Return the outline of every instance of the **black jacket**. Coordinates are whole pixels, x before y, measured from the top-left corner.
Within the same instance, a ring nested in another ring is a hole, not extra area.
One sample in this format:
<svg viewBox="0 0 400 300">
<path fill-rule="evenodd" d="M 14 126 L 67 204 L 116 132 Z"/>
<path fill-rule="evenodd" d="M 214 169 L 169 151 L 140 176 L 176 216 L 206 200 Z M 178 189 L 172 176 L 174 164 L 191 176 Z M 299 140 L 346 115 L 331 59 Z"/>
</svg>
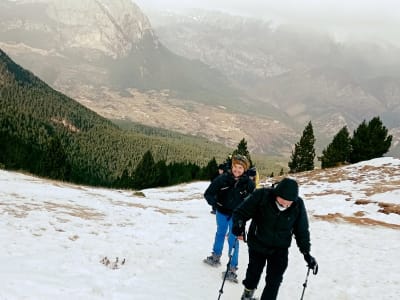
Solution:
<svg viewBox="0 0 400 300">
<path fill-rule="evenodd" d="M 220 212 L 226 215 L 232 215 L 233 211 L 243 200 L 247 196 L 254 191 L 255 186 L 254 182 L 245 174 L 236 180 L 231 173 L 223 173 L 213 180 L 213 181 L 206 190 L 204 196 L 207 201 L 209 205 L 214 206 Z"/>
<path fill-rule="evenodd" d="M 265 188 L 263 189 L 258 189 L 252 194 L 247 197 L 243 203 L 236 208 L 233 214 L 233 226 L 238 226 L 240 219 L 244 224 L 247 220 L 252 219 L 249 229 L 248 236 L 248 246 L 259 252 L 267 253 L 277 248 L 289 248 L 292 240 L 292 235 L 295 236 L 297 245 L 302 253 L 306 253 L 310 251 L 310 238 L 308 220 L 303 200 L 299 196 L 287 210 L 280 212 L 276 205 L 276 196 L 272 189 Z"/>
</svg>

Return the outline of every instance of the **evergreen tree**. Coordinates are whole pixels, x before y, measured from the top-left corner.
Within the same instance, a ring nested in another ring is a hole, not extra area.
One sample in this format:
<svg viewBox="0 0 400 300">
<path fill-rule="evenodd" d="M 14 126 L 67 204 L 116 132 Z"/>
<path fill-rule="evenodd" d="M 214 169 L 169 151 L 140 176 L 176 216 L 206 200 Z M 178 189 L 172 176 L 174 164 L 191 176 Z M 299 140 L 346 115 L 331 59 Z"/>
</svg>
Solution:
<svg viewBox="0 0 400 300">
<path fill-rule="evenodd" d="M 388 132 L 387 128 L 383 125 L 379 117 L 374 117 L 367 125 L 365 119 L 354 132 L 351 141 L 352 151 L 350 157 L 350 162 L 354 163 L 375 158 L 380 157 L 387 153 L 391 145 L 392 139 L 392 135 L 388 136 Z"/>
<path fill-rule="evenodd" d="M 127 188 L 131 187 L 133 183 L 133 179 L 132 178 L 129 174 L 129 172 L 127 168 L 125 168 L 121 176 L 115 181 L 114 186 L 117 188 Z"/>
<path fill-rule="evenodd" d="M 292 149 L 291 159 L 288 164 L 290 171 L 288 172 L 293 173 L 305 171 L 312 170 L 314 169 L 315 147 L 314 149 L 315 139 L 313 129 L 311 121 L 310 121 L 304 130 L 299 142 L 295 144 L 294 152 Z"/>
<path fill-rule="evenodd" d="M 202 172 L 202 176 L 204 179 L 213 180 L 217 175 L 218 177 L 218 166 L 215 157 L 213 157 L 203 169 Z"/>
<path fill-rule="evenodd" d="M 144 154 L 141 160 L 136 167 L 133 176 L 133 186 L 137 189 L 141 189 L 150 187 L 154 187 L 157 180 L 156 173 L 155 162 L 152 154 L 150 150 L 147 150 Z"/>
<path fill-rule="evenodd" d="M 162 161 L 158 161 L 155 165 L 157 182 L 156 181 L 156 186 L 166 186 L 169 184 L 170 180 L 170 173 L 165 161 L 166 160 L 160 160 Z"/>
<path fill-rule="evenodd" d="M 251 158 L 250 154 L 247 147 L 247 142 L 244 137 L 239 143 L 236 150 L 233 151 L 233 155 L 238 154 L 240 154 L 246 156 L 250 163 L 250 168 L 254 166 L 252 161 Z"/>
<path fill-rule="evenodd" d="M 59 138 L 57 136 L 53 136 L 48 142 L 45 146 L 45 152 L 41 163 L 39 168 L 39 172 L 44 176 L 51 178 L 62 180 L 68 180 L 69 178 L 70 166 L 67 159 L 67 156 Z"/>
<path fill-rule="evenodd" d="M 327 148 L 322 151 L 322 156 L 320 157 L 321 163 L 321 167 L 324 168 L 333 167 L 344 163 L 349 162 L 351 151 L 351 139 L 348 130 L 345 125 L 334 137 L 331 143 L 327 147 Z"/>
</svg>

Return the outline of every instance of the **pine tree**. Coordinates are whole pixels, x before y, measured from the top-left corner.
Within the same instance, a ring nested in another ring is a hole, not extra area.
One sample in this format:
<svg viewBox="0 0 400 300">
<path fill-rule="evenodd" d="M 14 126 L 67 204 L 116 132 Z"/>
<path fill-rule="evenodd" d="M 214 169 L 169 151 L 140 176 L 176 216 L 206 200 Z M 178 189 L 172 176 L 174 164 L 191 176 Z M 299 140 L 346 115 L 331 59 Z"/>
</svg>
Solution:
<svg viewBox="0 0 400 300">
<path fill-rule="evenodd" d="M 210 180 L 213 180 L 217 175 L 218 177 L 218 166 L 215 158 L 214 156 L 202 170 L 202 178 Z"/>
<path fill-rule="evenodd" d="M 252 161 L 251 158 L 250 154 L 247 147 L 247 142 L 244 137 L 242 139 L 239 143 L 236 150 L 233 151 L 233 155 L 238 154 L 240 154 L 246 156 L 250 163 L 250 167 L 252 167 L 254 166 Z"/>
<path fill-rule="evenodd" d="M 118 177 L 114 184 L 115 187 L 118 188 L 128 188 L 132 186 L 132 184 L 133 180 L 129 174 L 128 170 L 129 169 L 125 168 L 120 177 Z"/>
<path fill-rule="evenodd" d="M 48 142 L 45 146 L 45 154 L 41 162 L 40 171 L 42 175 L 51 178 L 62 180 L 68 180 L 69 178 L 70 166 L 68 162 L 66 153 L 59 137 L 55 136 L 50 138 Z"/>
<path fill-rule="evenodd" d="M 348 130 L 345 125 L 334 137 L 331 143 L 322 152 L 323 155 L 320 157 L 321 163 L 321 167 L 324 168 L 333 167 L 344 163 L 349 162 L 350 158 L 351 150 L 351 139 Z"/>
<path fill-rule="evenodd" d="M 380 157 L 387 153 L 391 145 L 392 139 L 392 135 L 388 136 L 388 132 L 387 128 L 383 125 L 379 117 L 374 117 L 367 125 L 365 119 L 354 132 L 351 141 L 352 151 L 350 157 L 350 162 L 354 163 L 375 158 Z"/>
<path fill-rule="evenodd" d="M 288 172 L 293 173 L 305 171 L 312 170 L 314 169 L 315 147 L 314 149 L 315 139 L 313 129 L 311 121 L 310 121 L 304 130 L 299 142 L 295 144 L 294 152 L 292 149 L 291 162 L 290 160 L 288 164 L 290 171 Z"/>
<path fill-rule="evenodd" d="M 169 184 L 170 180 L 170 173 L 165 161 L 166 160 L 160 160 L 162 161 L 158 161 L 155 165 L 156 173 L 156 183 L 155 181 L 156 186 L 166 186 Z"/>
<path fill-rule="evenodd" d="M 150 150 L 147 150 L 144 154 L 141 160 L 136 167 L 133 176 L 133 186 L 137 189 L 141 189 L 155 186 L 156 180 L 157 182 L 155 163 L 153 156 Z"/>
</svg>

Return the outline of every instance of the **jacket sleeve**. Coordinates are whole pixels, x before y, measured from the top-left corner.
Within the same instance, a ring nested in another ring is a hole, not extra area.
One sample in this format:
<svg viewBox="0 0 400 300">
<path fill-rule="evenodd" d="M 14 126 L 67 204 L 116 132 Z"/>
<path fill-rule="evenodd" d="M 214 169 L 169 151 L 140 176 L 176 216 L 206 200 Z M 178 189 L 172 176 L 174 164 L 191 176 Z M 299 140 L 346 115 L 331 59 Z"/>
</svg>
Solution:
<svg viewBox="0 0 400 300">
<path fill-rule="evenodd" d="M 306 253 L 310 252 L 311 245 L 310 242 L 310 236 L 308 219 L 306 209 L 303 201 L 300 197 L 298 203 L 300 212 L 299 213 L 298 219 L 296 221 L 294 225 L 294 234 L 296 241 L 296 243 L 301 253 Z"/>
<path fill-rule="evenodd" d="M 240 205 L 234 210 L 233 215 L 233 224 L 237 224 L 240 220 L 244 223 L 253 217 L 255 214 L 259 205 L 260 200 L 262 196 L 263 189 L 259 189 L 248 195 Z M 254 188 L 254 183 L 253 186 Z"/>
<path fill-rule="evenodd" d="M 255 190 L 256 186 L 255 182 L 254 182 L 251 180 L 249 180 L 248 190 L 250 194 L 251 193 Z"/>
<path fill-rule="evenodd" d="M 221 184 L 223 178 L 221 177 L 224 175 L 219 175 L 218 177 L 213 180 L 206 190 L 204 194 L 204 198 L 205 198 L 208 204 L 212 206 L 216 204 L 217 200 L 217 194 Z"/>
</svg>

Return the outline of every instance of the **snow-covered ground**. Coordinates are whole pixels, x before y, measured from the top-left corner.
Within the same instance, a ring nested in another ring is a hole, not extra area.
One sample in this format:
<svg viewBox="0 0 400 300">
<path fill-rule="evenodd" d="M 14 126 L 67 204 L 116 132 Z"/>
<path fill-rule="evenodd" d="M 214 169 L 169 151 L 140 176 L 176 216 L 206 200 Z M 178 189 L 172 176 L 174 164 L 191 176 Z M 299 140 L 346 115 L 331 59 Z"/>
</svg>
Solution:
<svg viewBox="0 0 400 300">
<path fill-rule="evenodd" d="M 74 299 L 183 299 L 217 299 L 222 281 L 221 274 L 226 268 L 228 250 L 224 249 L 223 264 L 220 268 L 207 267 L 202 261 L 210 252 L 215 231 L 215 218 L 202 196 L 209 183 L 199 182 L 164 188 L 143 190 L 145 197 L 135 196 L 133 191 L 122 191 L 80 186 L 37 178 L 0 169 L 0 300 L 25 299 L 51 300 Z M 310 228 L 312 240 L 312 253 L 317 259 L 320 267 L 318 275 L 310 275 L 304 300 L 400 299 L 400 166 L 400 159 L 382 158 L 336 169 L 310 172 L 295 176 L 301 185 L 300 191 L 310 215 Z M 289 266 L 279 293 L 279 300 L 300 299 L 307 268 L 294 242 L 290 250 Z M 226 282 L 221 299 L 240 299 L 243 285 Z M 247 246 L 241 242 L 240 249 L 239 279 L 243 279 L 247 263 Z M 119 257 L 118 269 L 109 268 L 100 262 L 106 255 L 112 263 Z M 398 212 L 386 214 L 378 211 L 385 207 Z M 263 277 L 255 296 L 259 296 L 265 283 Z"/>
</svg>

